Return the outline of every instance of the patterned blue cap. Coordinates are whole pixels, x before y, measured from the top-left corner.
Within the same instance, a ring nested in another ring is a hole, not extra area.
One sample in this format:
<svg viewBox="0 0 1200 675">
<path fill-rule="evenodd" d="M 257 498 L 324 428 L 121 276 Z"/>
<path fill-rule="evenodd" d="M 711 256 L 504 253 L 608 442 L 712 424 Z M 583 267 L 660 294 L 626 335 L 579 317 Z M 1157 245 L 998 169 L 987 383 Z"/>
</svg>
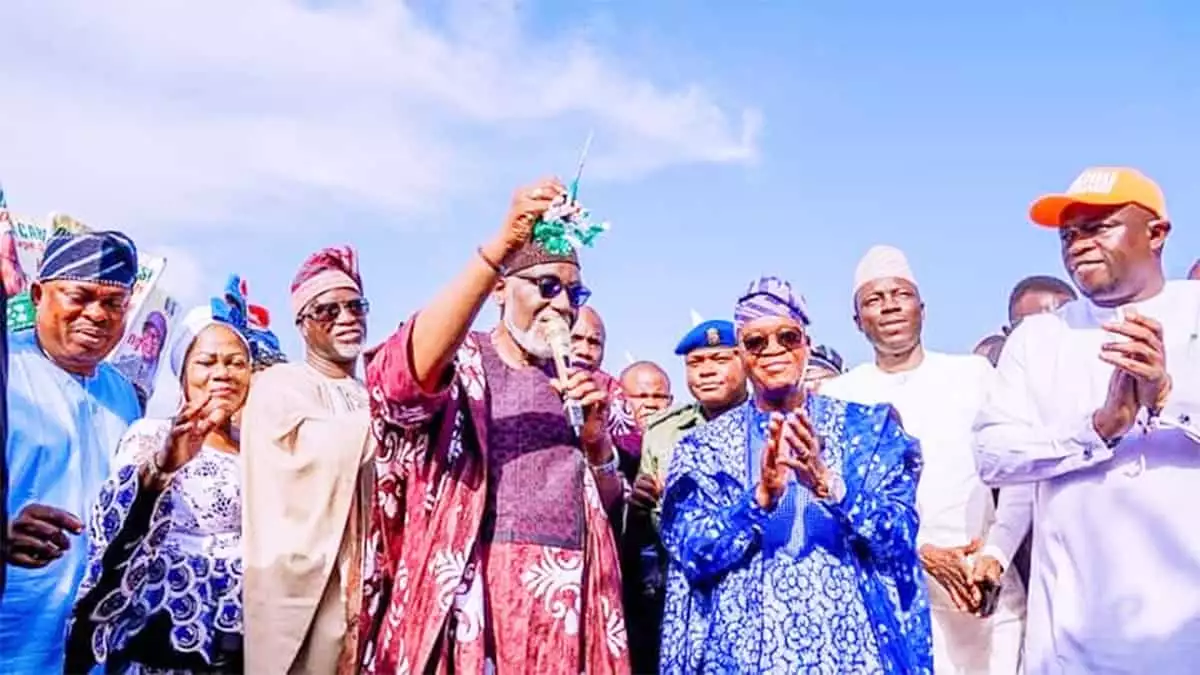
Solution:
<svg viewBox="0 0 1200 675">
<path fill-rule="evenodd" d="M 674 353 L 681 356 L 686 355 L 697 349 L 713 347 L 735 347 L 737 344 L 734 326 L 732 322 L 724 320 L 710 320 L 698 324 L 685 335 L 678 344 Z"/>
<path fill-rule="evenodd" d="M 138 268 L 137 252 L 133 241 L 120 232 L 105 231 L 80 233 L 57 232 L 48 240 L 38 271 L 38 280 L 43 282 L 61 280 L 88 282 L 131 289 L 136 279 Z"/>
<path fill-rule="evenodd" d="M 840 374 L 844 372 L 844 363 L 840 354 L 834 348 L 824 345 L 817 345 L 810 350 L 809 359 L 809 367 L 816 366 L 821 367 L 829 371 Z"/>
<path fill-rule="evenodd" d="M 765 276 L 750 284 L 747 290 L 738 301 L 734 311 L 734 320 L 739 328 L 746 323 L 752 320 L 765 317 L 782 317 L 791 318 L 806 326 L 810 323 L 808 318 L 806 302 L 803 296 L 794 292 L 789 282 L 773 276 Z"/>
</svg>

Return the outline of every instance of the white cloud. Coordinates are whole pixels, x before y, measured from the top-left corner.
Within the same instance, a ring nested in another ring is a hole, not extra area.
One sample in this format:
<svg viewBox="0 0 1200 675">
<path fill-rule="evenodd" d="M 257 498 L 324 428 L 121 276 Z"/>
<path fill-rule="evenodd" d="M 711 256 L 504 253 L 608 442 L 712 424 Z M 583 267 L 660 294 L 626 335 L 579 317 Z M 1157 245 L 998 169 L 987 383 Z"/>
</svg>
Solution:
<svg viewBox="0 0 1200 675">
<path fill-rule="evenodd" d="M 214 293 L 214 286 L 219 289 L 223 279 L 214 281 L 198 258 L 187 250 L 180 247 L 152 243 L 141 248 L 146 254 L 164 257 L 166 261 L 166 266 L 157 285 L 166 291 L 184 310 L 197 304 Z"/>
<path fill-rule="evenodd" d="M 497 152 L 522 150 L 521 143 L 578 142 L 587 126 L 598 129 L 592 164 L 600 176 L 633 176 L 683 162 L 742 162 L 754 160 L 761 117 L 754 109 L 732 110 L 718 103 L 696 84 L 669 91 L 578 36 L 529 35 L 513 2 L 456 1 L 441 17 L 423 17 L 395 0 L 369 0 L 315 10 L 290 0 L 106 0 L 6 0 L 0 39 L 0 174 L 9 181 L 11 202 L 19 211 L 78 210 L 89 221 L 120 224 L 234 221 L 252 204 L 269 203 L 299 210 L 301 199 L 338 199 L 391 214 L 411 213 L 504 163 Z"/>
</svg>

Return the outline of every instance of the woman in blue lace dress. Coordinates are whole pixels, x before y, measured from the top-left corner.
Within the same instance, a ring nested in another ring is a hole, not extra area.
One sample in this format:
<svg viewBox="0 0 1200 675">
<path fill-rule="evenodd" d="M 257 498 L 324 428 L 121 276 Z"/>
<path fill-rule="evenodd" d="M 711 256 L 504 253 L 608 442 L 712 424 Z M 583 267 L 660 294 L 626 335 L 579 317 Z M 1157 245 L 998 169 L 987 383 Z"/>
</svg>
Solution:
<svg viewBox="0 0 1200 675">
<path fill-rule="evenodd" d="M 248 395 L 255 352 L 262 351 L 259 332 L 247 326 L 244 302 L 236 294 L 191 311 L 177 329 L 169 356 L 184 398 L 179 414 L 169 419 L 144 419 L 131 426 L 118 447 L 114 474 L 103 487 L 88 527 L 89 563 L 74 610 L 69 638 L 66 672 L 86 672 L 98 664 L 108 673 L 242 673 L 242 618 L 241 503 L 238 433 L 234 422 Z"/>
<path fill-rule="evenodd" d="M 734 310 L 739 342 L 755 397 L 683 437 L 674 452 L 664 497 L 662 532 L 671 559 L 662 636 L 661 673 L 803 673 L 872 675 L 932 673 L 932 659 L 927 594 L 916 551 L 915 492 L 922 462 L 917 442 L 905 434 L 891 406 L 861 406 L 805 392 L 803 376 L 808 354 L 807 316 L 803 300 L 782 280 L 769 276 L 753 284 Z"/>
</svg>

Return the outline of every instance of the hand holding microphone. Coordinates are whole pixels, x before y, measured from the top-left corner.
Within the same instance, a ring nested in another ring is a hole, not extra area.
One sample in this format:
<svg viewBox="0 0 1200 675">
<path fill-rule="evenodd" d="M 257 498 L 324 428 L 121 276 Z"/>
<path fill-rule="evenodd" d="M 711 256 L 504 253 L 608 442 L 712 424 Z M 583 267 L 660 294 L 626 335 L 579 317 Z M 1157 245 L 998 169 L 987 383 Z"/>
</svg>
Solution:
<svg viewBox="0 0 1200 675">
<path fill-rule="evenodd" d="M 612 451 L 608 448 L 606 422 L 608 416 L 608 391 L 600 386 L 590 372 L 572 366 L 570 361 L 570 334 L 566 322 L 560 316 L 551 322 L 546 335 L 554 356 L 557 378 L 552 380 L 552 386 L 564 398 L 564 406 L 568 418 L 585 451 L 589 454 L 589 459 L 597 460 L 597 464 L 608 459 L 607 453 Z M 592 452 L 605 453 L 606 457 L 590 458 Z"/>
</svg>

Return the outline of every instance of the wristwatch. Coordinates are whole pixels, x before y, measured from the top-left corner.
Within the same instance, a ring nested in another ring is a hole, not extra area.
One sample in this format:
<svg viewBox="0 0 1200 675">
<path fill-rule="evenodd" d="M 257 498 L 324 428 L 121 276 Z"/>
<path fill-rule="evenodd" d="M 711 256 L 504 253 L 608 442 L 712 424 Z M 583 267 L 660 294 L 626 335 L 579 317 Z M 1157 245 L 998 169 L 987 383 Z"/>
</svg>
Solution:
<svg viewBox="0 0 1200 675">
<path fill-rule="evenodd" d="M 615 448 L 611 452 L 610 459 L 600 464 L 590 464 L 591 468 L 596 471 L 603 474 L 612 475 L 617 473 L 619 469 L 619 455 Z"/>
</svg>

